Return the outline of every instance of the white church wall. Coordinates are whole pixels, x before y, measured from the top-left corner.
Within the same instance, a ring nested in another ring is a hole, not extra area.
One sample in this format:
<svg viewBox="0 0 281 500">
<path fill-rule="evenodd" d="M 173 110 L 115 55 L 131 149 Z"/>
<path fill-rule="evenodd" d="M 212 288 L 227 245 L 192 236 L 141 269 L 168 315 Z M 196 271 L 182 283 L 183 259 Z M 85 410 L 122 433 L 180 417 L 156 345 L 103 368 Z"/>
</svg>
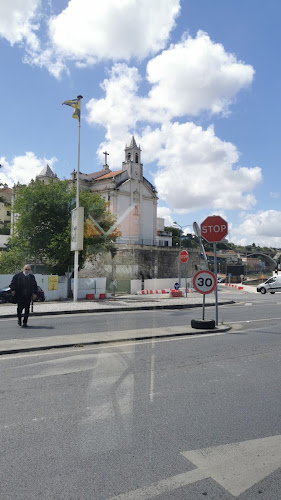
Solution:
<svg viewBox="0 0 281 500">
<path fill-rule="evenodd" d="M 143 229 L 142 227 L 143 233 L 143 239 L 148 240 L 155 241 L 156 239 L 156 230 L 155 226 L 156 220 L 154 220 L 154 207 L 153 200 L 149 199 L 144 199 L 142 209 Z"/>
</svg>

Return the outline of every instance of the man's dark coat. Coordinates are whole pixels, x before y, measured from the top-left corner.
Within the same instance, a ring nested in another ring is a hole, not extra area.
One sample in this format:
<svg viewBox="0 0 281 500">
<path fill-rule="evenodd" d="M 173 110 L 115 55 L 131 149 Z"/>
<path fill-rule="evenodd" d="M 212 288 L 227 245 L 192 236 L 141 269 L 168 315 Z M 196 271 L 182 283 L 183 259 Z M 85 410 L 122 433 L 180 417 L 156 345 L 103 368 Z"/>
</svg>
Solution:
<svg viewBox="0 0 281 500">
<path fill-rule="evenodd" d="M 26 277 L 23 272 L 21 272 L 14 275 L 11 282 L 10 286 L 11 290 L 16 292 L 15 297 L 17 302 L 25 301 L 26 300 L 31 301 L 32 293 L 37 295 L 38 291 L 37 283 L 35 278 L 33 274 L 30 274 Z"/>
</svg>

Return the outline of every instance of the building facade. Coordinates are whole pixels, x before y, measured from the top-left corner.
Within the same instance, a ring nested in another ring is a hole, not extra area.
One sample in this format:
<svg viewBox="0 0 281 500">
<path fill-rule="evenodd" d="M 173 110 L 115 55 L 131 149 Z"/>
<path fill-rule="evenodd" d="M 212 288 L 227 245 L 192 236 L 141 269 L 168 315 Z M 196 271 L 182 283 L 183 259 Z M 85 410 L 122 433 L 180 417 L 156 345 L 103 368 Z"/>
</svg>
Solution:
<svg viewBox="0 0 281 500">
<path fill-rule="evenodd" d="M 0 189 L 0 250 L 5 249 L 7 244 L 10 233 L 11 219 L 11 206 L 12 194 L 12 190 L 6 186 Z"/>
<path fill-rule="evenodd" d="M 110 211 L 115 215 L 121 235 L 116 242 L 124 244 L 159 245 L 160 239 L 157 235 L 157 201 L 158 201 L 156 189 L 143 175 L 143 165 L 141 162 L 141 149 L 136 143 L 133 136 L 129 146 L 125 146 L 125 158 L 122 164 L 122 169 L 112 172 L 107 163 L 108 152 L 105 152 L 105 163 L 100 171 L 89 174 L 80 173 L 79 178 L 79 183 L 81 188 L 97 192 L 108 202 Z M 72 171 L 72 182 L 76 183 L 77 175 L 77 171 Z M 166 234 L 166 245 L 170 247 L 171 241 L 171 236 Z"/>
</svg>

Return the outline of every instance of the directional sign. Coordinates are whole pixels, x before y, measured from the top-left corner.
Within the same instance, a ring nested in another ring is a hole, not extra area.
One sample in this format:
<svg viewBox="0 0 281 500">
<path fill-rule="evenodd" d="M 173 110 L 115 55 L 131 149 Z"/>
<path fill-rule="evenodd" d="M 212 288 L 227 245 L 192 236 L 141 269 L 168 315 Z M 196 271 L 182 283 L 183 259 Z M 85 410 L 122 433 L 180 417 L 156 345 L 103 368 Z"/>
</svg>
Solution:
<svg viewBox="0 0 281 500">
<path fill-rule="evenodd" d="M 180 260 L 182 263 L 186 263 L 188 260 L 189 256 L 187 251 L 186 250 L 182 250 L 180 253 Z"/>
<path fill-rule="evenodd" d="M 210 271 L 206 270 L 202 270 L 198 272 L 197 272 L 193 278 L 193 286 L 197 292 L 201 293 L 202 294 L 206 294 L 210 293 L 215 289 L 216 285 L 216 278 L 214 274 Z"/>
<path fill-rule="evenodd" d="M 201 235 L 207 242 L 213 243 L 221 241 L 228 233 L 228 223 L 220 216 L 208 216 L 201 224 Z"/>
<path fill-rule="evenodd" d="M 198 468 L 167 478 L 163 479 L 148 486 L 123 494 L 111 498 L 111 500 L 138 500 L 155 498 L 162 494 L 168 493 L 169 498 L 173 498 L 172 491 L 186 486 L 201 480 L 211 478 L 230 494 L 237 497 L 253 486 L 258 483 L 281 467 L 281 435 L 228 444 L 197 450 L 190 450 L 181 454 Z"/>
</svg>

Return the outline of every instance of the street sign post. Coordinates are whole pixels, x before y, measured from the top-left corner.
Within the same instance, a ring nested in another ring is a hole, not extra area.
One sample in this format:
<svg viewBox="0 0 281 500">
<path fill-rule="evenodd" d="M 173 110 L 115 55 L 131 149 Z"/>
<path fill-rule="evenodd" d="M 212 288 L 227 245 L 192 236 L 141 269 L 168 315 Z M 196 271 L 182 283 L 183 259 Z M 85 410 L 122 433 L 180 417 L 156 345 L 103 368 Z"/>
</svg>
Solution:
<svg viewBox="0 0 281 500">
<path fill-rule="evenodd" d="M 220 216 L 212 215 L 214 216 L 208 216 L 201 224 L 201 234 L 204 239 L 209 243 L 213 243 L 214 253 L 214 271 L 215 277 L 217 280 L 217 258 L 216 243 L 221 241 L 228 233 L 228 223 Z M 216 319 L 216 325 L 218 325 L 218 303 L 217 288 L 215 285 L 215 297 Z"/>
<path fill-rule="evenodd" d="M 186 264 L 189 258 L 188 252 L 186 250 L 182 250 L 180 253 L 180 256 L 179 256 L 181 263 L 185 263 Z M 187 298 L 187 266 L 185 266 L 185 295 Z"/>
<path fill-rule="evenodd" d="M 193 228 L 194 232 L 197 237 L 198 238 L 202 253 L 205 263 L 205 268 L 208 269 L 208 262 L 207 258 L 203 244 L 201 236 L 201 232 L 199 227 L 197 223 L 198 222 L 194 222 L 193 224 Z"/>
<path fill-rule="evenodd" d="M 201 270 L 194 275 L 193 280 L 193 286 L 195 290 L 203 295 L 203 313 L 202 318 L 204 322 L 205 316 L 205 295 L 215 291 L 217 282 L 216 277 L 211 271 L 207 270 Z"/>
</svg>

